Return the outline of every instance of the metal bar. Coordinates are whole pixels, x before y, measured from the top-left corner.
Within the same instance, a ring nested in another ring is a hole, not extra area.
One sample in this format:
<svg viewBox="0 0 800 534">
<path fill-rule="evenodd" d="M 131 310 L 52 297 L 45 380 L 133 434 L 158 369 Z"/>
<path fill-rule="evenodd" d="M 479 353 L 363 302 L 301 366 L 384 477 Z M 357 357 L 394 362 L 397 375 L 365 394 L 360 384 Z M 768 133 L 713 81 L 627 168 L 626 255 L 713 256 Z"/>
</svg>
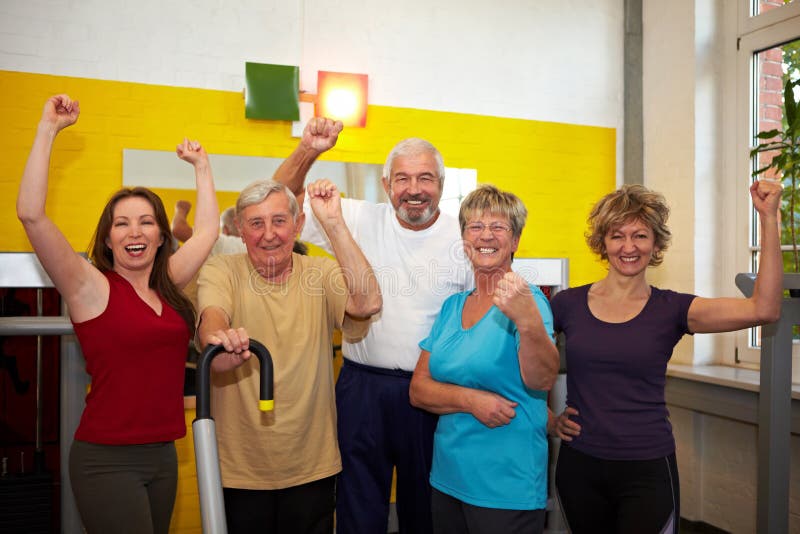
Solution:
<svg viewBox="0 0 800 534">
<path fill-rule="evenodd" d="M 0 336 L 26 336 L 69 335 L 74 333 L 72 325 L 68 317 L 58 316 L 42 317 L 0 317 Z"/>
<path fill-rule="evenodd" d="M 762 327 L 758 423 L 757 532 L 766 534 L 788 532 L 789 502 L 789 474 L 791 427 L 791 381 L 793 326 L 800 323 L 800 299 L 784 298 L 779 322 Z M 736 276 L 736 284 L 745 296 L 752 296 L 756 276 L 751 273 L 741 273 Z M 784 273 L 783 282 L 784 289 L 800 288 L 800 274 Z"/>
<path fill-rule="evenodd" d="M 36 411 L 35 420 L 35 439 L 34 462 L 34 472 L 41 475 L 45 470 L 43 440 L 42 432 L 43 426 L 43 388 L 42 384 L 43 380 L 43 362 L 42 358 L 43 346 L 43 342 L 42 335 L 36 335 L 36 361 L 35 372 L 36 376 L 35 395 L 35 407 Z M 43 309 L 43 292 L 42 288 L 36 288 L 36 313 L 37 317 L 42 317 Z"/>
</svg>

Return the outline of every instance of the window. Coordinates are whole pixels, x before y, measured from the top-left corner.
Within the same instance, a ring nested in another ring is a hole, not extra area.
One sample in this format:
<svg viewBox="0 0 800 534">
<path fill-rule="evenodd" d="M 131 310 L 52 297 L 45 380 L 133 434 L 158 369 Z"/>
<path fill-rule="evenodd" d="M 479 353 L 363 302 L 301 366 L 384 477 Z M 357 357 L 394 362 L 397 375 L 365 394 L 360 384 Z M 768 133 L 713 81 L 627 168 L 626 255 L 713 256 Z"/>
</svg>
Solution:
<svg viewBox="0 0 800 534">
<path fill-rule="evenodd" d="M 738 37 L 737 83 L 741 89 L 737 105 L 740 114 L 738 131 L 745 132 L 745 136 L 737 134 L 736 140 L 746 139 L 751 145 L 757 143 L 755 135 L 760 131 L 783 127 L 783 86 L 787 77 L 794 79 L 800 78 L 800 2 L 793 3 L 782 0 L 741 0 L 749 4 L 749 16 L 740 19 Z M 759 365 L 760 328 L 738 334 L 736 363 L 747 366 Z M 758 266 L 759 238 L 758 218 L 749 203 L 750 218 L 748 237 L 748 250 L 751 272 L 756 272 Z M 747 176 L 756 168 L 764 167 L 771 159 L 771 155 L 764 155 L 756 162 L 750 161 L 746 144 L 742 142 L 737 146 L 738 160 L 742 166 L 747 162 Z M 795 270 L 788 265 L 794 262 L 790 234 L 787 229 L 782 236 L 785 270 Z M 793 358 L 794 382 L 800 382 L 800 345 L 796 345 Z M 771 173 L 770 177 L 781 178 Z"/>
<path fill-rule="evenodd" d="M 751 5 L 753 15 L 758 15 L 766 13 L 771 11 L 777 8 L 790 4 L 794 0 L 753 0 Z"/>
<path fill-rule="evenodd" d="M 472 169 L 448 168 L 445 171 L 446 178 L 439 206 L 442 212 L 453 216 L 457 218 L 461 202 L 466 195 L 477 187 L 477 169 Z"/>
</svg>

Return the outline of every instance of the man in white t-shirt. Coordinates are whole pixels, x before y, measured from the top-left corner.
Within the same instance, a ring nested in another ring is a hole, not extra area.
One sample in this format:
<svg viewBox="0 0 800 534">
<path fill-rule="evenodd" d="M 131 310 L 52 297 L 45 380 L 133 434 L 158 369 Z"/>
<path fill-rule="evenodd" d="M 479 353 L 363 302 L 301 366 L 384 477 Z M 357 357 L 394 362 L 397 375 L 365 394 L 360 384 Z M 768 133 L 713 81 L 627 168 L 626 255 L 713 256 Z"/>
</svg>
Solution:
<svg viewBox="0 0 800 534">
<path fill-rule="evenodd" d="M 387 156 L 382 182 L 391 203 L 376 203 L 344 198 L 341 205 L 345 222 L 373 268 L 381 288 L 384 310 L 372 319 L 368 335 L 358 343 L 343 343 L 344 364 L 336 388 L 339 444 L 344 467 L 337 485 L 337 534 L 386 532 L 393 467 L 397 470 L 396 498 L 400 532 L 423 534 L 431 532 L 429 475 L 431 466 L 433 433 L 438 419 L 434 415 L 411 406 L 408 397 L 410 379 L 420 353 L 418 343 L 427 336 L 445 298 L 472 286 L 472 274 L 464 254 L 457 220 L 438 209 L 444 182 L 444 165 L 439 151 L 428 142 L 414 137 L 399 142 Z M 308 217 L 300 238 L 332 252 L 329 243 L 303 196 L 305 175 L 319 155 L 335 146 L 342 123 L 323 118 L 312 118 L 306 126 L 300 144 L 276 172 L 274 179 L 287 185 L 294 192 Z"/>
</svg>

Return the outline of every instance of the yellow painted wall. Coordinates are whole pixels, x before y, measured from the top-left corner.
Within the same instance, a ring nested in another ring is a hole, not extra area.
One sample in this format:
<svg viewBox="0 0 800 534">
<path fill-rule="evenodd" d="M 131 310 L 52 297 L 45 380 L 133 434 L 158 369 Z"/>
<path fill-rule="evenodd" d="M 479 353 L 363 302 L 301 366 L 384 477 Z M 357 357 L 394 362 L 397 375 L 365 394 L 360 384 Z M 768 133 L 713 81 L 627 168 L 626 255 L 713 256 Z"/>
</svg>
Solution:
<svg viewBox="0 0 800 534">
<path fill-rule="evenodd" d="M 122 185 L 122 149 L 172 150 L 184 136 L 200 140 L 210 153 L 286 157 L 298 142 L 290 136 L 291 126 L 289 122 L 244 120 L 243 95 L 235 93 L 0 71 L 0 113 L 4 124 L 0 131 L 0 251 L 31 251 L 29 243 L 14 213 L 18 184 L 45 99 L 61 91 L 82 102 L 79 122 L 59 135 L 52 158 L 47 211 L 77 251 L 85 251 L 99 215 L 108 197 Z M 488 182 L 519 194 L 529 209 L 529 219 L 517 257 L 569 257 L 571 286 L 601 278 L 605 270 L 587 251 L 583 238 L 586 214 L 595 200 L 615 187 L 615 133 L 613 129 L 410 109 L 370 106 L 367 128 L 345 130 L 336 147 L 322 159 L 382 164 L 391 147 L 402 138 L 416 136 L 428 139 L 441 150 L 449 167 L 476 168 L 480 182 Z M 200 532 L 200 522 L 191 434 L 192 409 L 187 412 L 188 437 L 178 441 L 180 483 L 171 532 Z M 176 200 L 187 196 L 185 191 L 159 189 L 170 215 Z M 220 193 L 220 206 L 226 207 L 234 203 L 235 193 Z M 218 189 L 231 189 L 218 182 Z"/>
<path fill-rule="evenodd" d="M 86 250 L 98 216 L 109 195 L 122 185 L 122 149 L 172 150 L 184 136 L 199 139 L 211 153 L 284 157 L 296 146 L 297 139 L 290 137 L 291 126 L 289 122 L 245 120 L 243 96 L 237 93 L 0 71 L 0 111 L 4 124 L 0 131 L 0 229 L 0 251 L 30 251 L 30 246 L 15 215 L 14 205 L 18 184 L 45 98 L 62 91 L 81 101 L 82 114 L 78 123 L 58 136 L 52 160 L 48 211 L 77 251 Z M 391 147 L 400 139 L 411 136 L 425 137 L 440 149 L 448 166 L 477 168 L 478 179 L 515 192 L 524 200 L 531 214 L 517 256 L 569 257 L 572 286 L 599 278 L 604 269 L 588 252 L 583 240 L 586 214 L 595 200 L 615 187 L 615 133 L 614 129 L 370 105 L 367 128 L 345 130 L 336 148 L 324 155 L 324 159 L 381 164 Z M 163 198 L 170 213 L 175 199 L 185 194 L 174 190 Z M 220 197 L 221 206 L 231 205 L 233 196 L 226 194 Z"/>
</svg>

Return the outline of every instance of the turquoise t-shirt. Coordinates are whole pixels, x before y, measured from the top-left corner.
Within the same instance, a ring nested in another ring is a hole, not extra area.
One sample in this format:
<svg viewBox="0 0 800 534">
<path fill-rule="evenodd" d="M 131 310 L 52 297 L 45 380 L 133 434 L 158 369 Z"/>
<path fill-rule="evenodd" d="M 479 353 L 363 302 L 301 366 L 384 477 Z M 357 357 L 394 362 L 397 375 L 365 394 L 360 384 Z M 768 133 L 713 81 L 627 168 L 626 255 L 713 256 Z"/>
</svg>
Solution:
<svg viewBox="0 0 800 534">
<path fill-rule="evenodd" d="M 420 343 L 420 348 L 431 353 L 429 364 L 432 377 L 438 381 L 494 392 L 518 404 L 515 416 L 508 425 L 490 429 L 470 414 L 461 412 L 440 416 L 434 439 L 434 453 L 430 481 L 433 487 L 468 504 L 488 508 L 522 510 L 545 509 L 547 497 L 547 392 L 528 389 L 523 382 L 518 361 L 519 335 L 515 324 L 494 305 L 485 316 L 469 329 L 462 328 L 462 311 L 469 292 L 454 294 L 445 301 L 428 337 Z M 553 318 L 547 299 L 537 286 L 530 286 L 548 334 L 553 335 Z"/>
</svg>

